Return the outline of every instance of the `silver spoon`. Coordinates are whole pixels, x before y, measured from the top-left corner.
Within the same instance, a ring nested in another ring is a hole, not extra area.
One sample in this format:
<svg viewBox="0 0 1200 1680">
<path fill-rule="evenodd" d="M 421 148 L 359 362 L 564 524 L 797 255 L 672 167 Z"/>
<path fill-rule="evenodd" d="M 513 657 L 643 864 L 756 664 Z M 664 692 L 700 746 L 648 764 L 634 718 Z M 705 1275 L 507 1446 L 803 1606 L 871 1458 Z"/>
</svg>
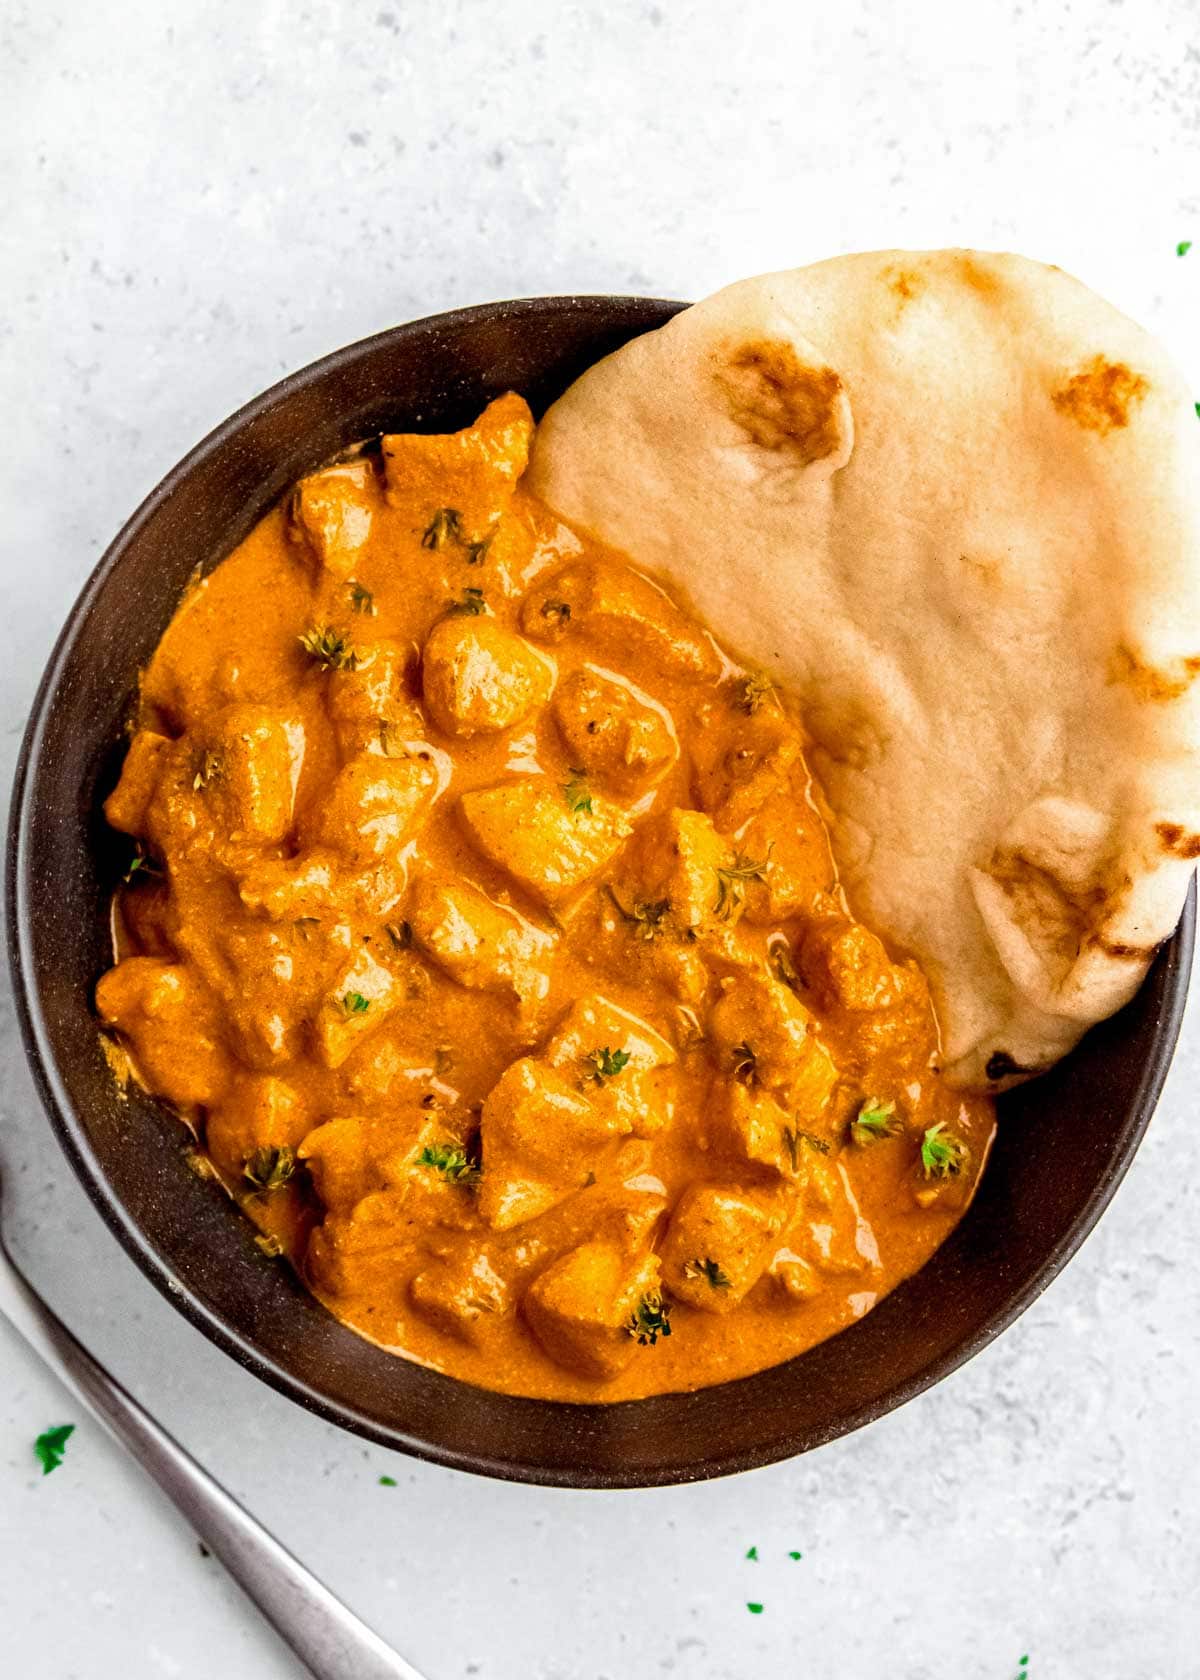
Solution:
<svg viewBox="0 0 1200 1680">
<path fill-rule="evenodd" d="M 422 1676 L 379 1638 L 243 1508 L 95 1361 L 26 1282 L 5 1246 L 0 1229 L 0 1311 L 60 1379 L 147 1471 L 316 1680 L 423 1680 Z"/>
</svg>

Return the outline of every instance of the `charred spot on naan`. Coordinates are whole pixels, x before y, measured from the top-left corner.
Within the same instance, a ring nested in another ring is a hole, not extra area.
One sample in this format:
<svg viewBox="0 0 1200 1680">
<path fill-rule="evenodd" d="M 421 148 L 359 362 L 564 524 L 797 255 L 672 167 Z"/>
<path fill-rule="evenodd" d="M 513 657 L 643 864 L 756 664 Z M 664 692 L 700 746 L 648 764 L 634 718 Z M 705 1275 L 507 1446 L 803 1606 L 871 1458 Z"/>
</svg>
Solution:
<svg viewBox="0 0 1200 1680">
<path fill-rule="evenodd" d="M 1161 821 L 1155 824 L 1155 830 L 1165 851 L 1177 857 L 1190 860 L 1200 858 L 1200 835 L 1188 832 L 1182 825 L 1173 822 Z"/>
<path fill-rule="evenodd" d="M 731 417 L 760 450 L 786 457 L 790 464 L 806 467 L 818 462 L 831 462 L 834 467 L 843 465 L 853 444 L 849 402 L 840 375 L 829 365 L 811 365 L 801 360 L 793 344 L 783 339 L 761 339 L 736 345 L 719 360 L 713 377 L 727 400 Z"/>
<path fill-rule="evenodd" d="M 1104 955 L 1117 960 L 1126 960 L 1148 962 L 1152 959 L 1158 949 L 1157 945 L 1135 945 L 1124 942 L 1109 940 L 1099 932 L 1092 937 L 1091 944 L 1101 951 Z"/>
<path fill-rule="evenodd" d="M 925 290 L 926 280 L 916 269 L 900 266 L 893 266 L 882 270 L 881 279 L 894 300 L 895 310 L 895 319 L 899 319 L 909 303 Z"/>
<path fill-rule="evenodd" d="M 1143 398 L 1150 388 L 1148 380 L 1123 363 L 1111 363 L 1098 354 L 1051 393 L 1051 399 L 1056 410 L 1083 428 L 1104 435 L 1128 424 L 1132 407 Z"/>
<path fill-rule="evenodd" d="M 1025 1078 L 1041 1070 L 1019 1064 L 1007 1051 L 999 1050 L 990 1055 L 986 1064 L 985 1073 L 988 1080 L 995 1083 L 1010 1079 Z"/>
<path fill-rule="evenodd" d="M 1127 685 L 1139 699 L 1147 701 L 1169 701 L 1181 698 L 1189 689 L 1200 672 L 1200 655 L 1185 656 L 1173 662 L 1174 670 L 1166 670 L 1146 664 L 1125 643 L 1119 643 L 1115 648 L 1109 667 L 1109 682 Z"/>
<path fill-rule="evenodd" d="M 948 252 L 954 262 L 958 276 L 967 287 L 983 297 L 991 299 L 996 297 L 1004 290 L 1001 276 L 990 267 L 979 261 L 969 252 Z"/>
</svg>

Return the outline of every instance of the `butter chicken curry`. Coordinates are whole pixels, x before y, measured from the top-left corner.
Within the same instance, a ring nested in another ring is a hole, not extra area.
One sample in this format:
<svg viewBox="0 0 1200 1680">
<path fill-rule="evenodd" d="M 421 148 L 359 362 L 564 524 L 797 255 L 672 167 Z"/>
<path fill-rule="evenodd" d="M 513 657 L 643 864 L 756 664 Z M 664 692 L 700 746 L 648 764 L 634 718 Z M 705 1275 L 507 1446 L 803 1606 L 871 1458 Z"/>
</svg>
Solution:
<svg viewBox="0 0 1200 1680">
<path fill-rule="evenodd" d="M 98 983 L 97 1006 L 141 1082 L 189 1120 L 215 1169 L 260 1229 L 260 1248 L 287 1256 L 331 1312 L 378 1343 L 476 1384 L 526 1396 L 613 1400 L 697 1387 L 769 1367 L 845 1327 L 927 1259 L 962 1214 L 985 1158 L 994 1120 L 988 1100 L 950 1091 L 937 1074 L 937 1027 L 923 976 L 852 917 L 835 878 L 822 811 L 789 697 L 735 660 L 655 582 L 564 526 L 520 486 L 533 427 L 525 402 L 508 394 L 455 436 L 392 435 L 305 479 L 181 605 L 141 683 L 137 726 L 106 816 L 137 845 L 115 912 L 117 965 Z"/>
</svg>

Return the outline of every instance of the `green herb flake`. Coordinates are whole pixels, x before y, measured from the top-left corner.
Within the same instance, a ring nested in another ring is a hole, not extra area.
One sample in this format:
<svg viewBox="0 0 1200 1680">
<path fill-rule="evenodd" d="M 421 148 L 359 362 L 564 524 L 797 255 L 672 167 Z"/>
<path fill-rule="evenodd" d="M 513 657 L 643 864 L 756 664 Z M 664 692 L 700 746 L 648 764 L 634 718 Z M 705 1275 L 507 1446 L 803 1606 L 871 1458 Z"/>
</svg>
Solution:
<svg viewBox="0 0 1200 1680">
<path fill-rule="evenodd" d="M 582 1059 L 586 1069 L 588 1078 L 601 1085 L 607 1080 L 618 1076 L 630 1062 L 630 1054 L 622 1049 L 613 1050 L 606 1046 L 585 1053 Z"/>
<path fill-rule="evenodd" d="M 717 881 L 717 893 L 714 905 L 714 913 L 719 919 L 729 920 L 735 910 L 740 909 L 744 903 L 745 883 L 764 879 L 769 868 L 772 845 L 762 860 L 755 860 L 736 852 L 733 863 L 728 866 L 718 866 L 715 870 Z"/>
<path fill-rule="evenodd" d="M 131 861 L 123 879 L 124 883 L 128 885 L 138 884 L 146 881 L 161 879 L 164 873 L 163 867 L 154 859 L 139 849 Z"/>
<path fill-rule="evenodd" d="M 653 1291 L 642 1295 L 626 1327 L 628 1334 L 634 1338 L 639 1345 L 656 1345 L 659 1337 L 668 1338 L 672 1333 L 670 1321 L 671 1304 L 663 1298 L 659 1292 Z"/>
<path fill-rule="evenodd" d="M 1182 257 L 1186 256 L 1192 247 L 1192 240 L 1184 240 L 1177 243 L 1176 250 L 1177 257 Z"/>
<path fill-rule="evenodd" d="M 800 1551 L 793 1550 L 788 1552 L 788 1557 L 795 1562 L 801 1560 L 803 1555 Z"/>
<path fill-rule="evenodd" d="M 373 593 L 355 578 L 349 578 L 346 587 L 349 592 L 352 610 L 358 614 L 373 617 L 378 615 Z"/>
<path fill-rule="evenodd" d="M 749 1612 L 754 1615 L 759 1615 L 763 1613 L 764 1605 L 760 1602 L 747 1601 L 746 1607 Z"/>
<path fill-rule="evenodd" d="M 781 936 L 768 945 L 768 958 L 771 970 L 776 980 L 794 990 L 799 989 L 802 984 L 786 940 Z"/>
<path fill-rule="evenodd" d="M 221 756 L 213 750 L 206 750 L 201 757 L 193 781 L 193 791 L 201 791 L 220 778 L 224 771 L 224 765 Z"/>
<path fill-rule="evenodd" d="M 635 900 L 631 908 L 626 909 L 611 886 L 607 886 L 606 890 L 620 916 L 631 928 L 635 937 L 647 942 L 652 941 L 665 931 L 664 922 L 671 909 L 670 900 L 665 898 L 660 900 Z"/>
<path fill-rule="evenodd" d="M 592 796 L 587 783 L 587 773 L 586 769 L 571 767 L 570 772 L 571 780 L 563 785 L 563 792 L 570 810 L 574 814 L 587 813 L 592 814 L 594 810 Z"/>
<path fill-rule="evenodd" d="M 759 1555 L 757 1545 L 752 1545 L 745 1554 L 746 1559 L 752 1561 L 759 1561 Z"/>
<path fill-rule="evenodd" d="M 829 1141 L 809 1132 L 789 1126 L 783 1126 L 781 1130 L 782 1140 L 788 1152 L 792 1171 L 798 1171 L 800 1151 L 802 1145 L 819 1154 L 829 1155 L 831 1147 Z"/>
<path fill-rule="evenodd" d="M 483 591 L 477 587 L 466 587 L 460 600 L 447 602 L 448 615 L 471 616 L 483 615 L 487 610 Z"/>
<path fill-rule="evenodd" d="M 315 625 L 298 638 L 302 650 L 322 669 L 350 671 L 357 669 L 361 658 L 344 631 L 329 625 L 322 627 Z"/>
<path fill-rule="evenodd" d="M 486 537 L 477 541 L 467 542 L 466 547 L 467 564 L 472 565 L 482 564 L 486 560 L 492 539 L 492 535 L 490 534 Z"/>
<path fill-rule="evenodd" d="M 264 1146 L 254 1150 L 244 1159 L 243 1176 L 254 1189 L 261 1192 L 272 1192 L 287 1184 L 296 1170 L 297 1160 L 294 1149 L 288 1146 Z"/>
<path fill-rule="evenodd" d="M 43 1476 L 49 1474 L 61 1465 L 64 1458 L 67 1441 L 73 1433 L 76 1426 L 71 1423 L 50 1428 L 40 1434 L 36 1439 L 33 1450 L 41 1465 Z"/>
<path fill-rule="evenodd" d="M 370 1005 L 369 1001 L 364 995 L 357 991 L 348 991 L 342 997 L 340 1006 L 343 1016 L 347 1019 L 362 1015 L 368 1012 Z"/>
<path fill-rule="evenodd" d="M 694 1280 L 704 1279 L 712 1289 L 729 1289 L 732 1282 L 716 1260 L 710 1258 L 698 1259 L 687 1261 L 682 1268 L 685 1277 Z"/>
<path fill-rule="evenodd" d="M 736 687 L 735 705 L 738 709 L 750 715 L 756 714 L 767 700 L 771 698 L 774 692 L 774 686 L 768 676 L 760 672 L 753 672 L 738 680 Z"/>
<path fill-rule="evenodd" d="M 457 509 L 444 507 L 437 510 L 421 537 L 421 547 L 431 550 L 442 550 L 448 542 L 460 542 L 464 540 L 461 527 L 461 514 Z"/>
<path fill-rule="evenodd" d="M 478 1183 L 482 1175 L 480 1164 L 472 1159 L 462 1146 L 448 1142 L 426 1145 L 415 1157 L 416 1164 L 438 1172 L 449 1182 L 463 1186 L 468 1186 Z"/>
<path fill-rule="evenodd" d="M 390 1488 L 395 1488 L 398 1484 L 395 1478 L 389 1475 L 381 1475 L 378 1479 L 379 1486 Z"/>
<path fill-rule="evenodd" d="M 859 1110 L 850 1127 L 850 1135 L 853 1142 L 860 1146 L 867 1146 L 880 1139 L 894 1135 L 900 1123 L 896 1115 L 896 1104 L 891 1101 L 884 1101 L 877 1097 L 868 1097 Z"/>
<path fill-rule="evenodd" d="M 398 731 L 400 726 L 393 720 L 381 716 L 377 721 L 379 749 L 383 757 L 390 759 L 396 759 L 408 756 L 407 744 Z"/>
<path fill-rule="evenodd" d="M 965 1143 L 954 1134 L 946 1130 L 944 1122 L 939 1122 L 926 1130 L 921 1141 L 920 1159 L 925 1178 L 948 1178 L 961 1173 L 967 1161 L 969 1152 Z"/>
<path fill-rule="evenodd" d="M 758 1077 L 757 1054 L 748 1042 L 743 1041 L 731 1049 L 731 1071 L 735 1080 L 748 1086 L 756 1084 Z"/>
</svg>

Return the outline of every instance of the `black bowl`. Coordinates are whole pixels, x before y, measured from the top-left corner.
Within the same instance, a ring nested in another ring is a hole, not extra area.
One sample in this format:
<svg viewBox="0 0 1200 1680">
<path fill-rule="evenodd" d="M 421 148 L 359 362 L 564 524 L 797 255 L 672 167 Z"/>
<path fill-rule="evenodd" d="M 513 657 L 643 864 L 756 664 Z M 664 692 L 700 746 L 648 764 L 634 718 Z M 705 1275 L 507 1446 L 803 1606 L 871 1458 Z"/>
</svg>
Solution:
<svg viewBox="0 0 1200 1680">
<path fill-rule="evenodd" d="M 405 325 L 338 352 L 275 386 L 208 437 L 153 492 L 106 553 L 74 607 L 41 683 L 22 748 L 12 808 L 7 874 L 9 951 L 27 1052 L 52 1124 L 94 1203 L 144 1271 L 214 1343 L 307 1408 L 379 1442 L 459 1468 L 512 1479 L 575 1486 L 638 1486 L 706 1478 L 793 1456 L 855 1428 L 918 1393 L 983 1347 L 1039 1294 L 1087 1235 L 1123 1175 L 1147 1125 L 1176 1041 L 1189 973 L 1195 921 L 1194 893 L 1136 1000 L 1093 1032 L 1054 1072 L 1003 1099 L 996 1147 L 973 1207 L 933 1260 L 862 1321 L 801 1357 L 753 1377 L 703 1391 L 607 1406 L 552 1403 L 495 1395 L 383 1353 L 338 1324 L 281 1265 L 264 1262 L 248 1224 L 218 1187 L 188 1169 L 183 1128 L 163 1107 L 136 1092 L 119 1101 L 101 1050 L 91 1003 L 95 980 L 110 963 L 107 904 L 127 854 L 99 811 L 116 777 L 130 695 L 196 564 L 215 566 L 294 480 L 358 439 L 385 430 L 452 429 L 470 422 L 488 399 L 513 387 L 540 411 L 589 363 L 683 307 L 666 301 L 597 297 L 498 303 Z"/>
</svg>

